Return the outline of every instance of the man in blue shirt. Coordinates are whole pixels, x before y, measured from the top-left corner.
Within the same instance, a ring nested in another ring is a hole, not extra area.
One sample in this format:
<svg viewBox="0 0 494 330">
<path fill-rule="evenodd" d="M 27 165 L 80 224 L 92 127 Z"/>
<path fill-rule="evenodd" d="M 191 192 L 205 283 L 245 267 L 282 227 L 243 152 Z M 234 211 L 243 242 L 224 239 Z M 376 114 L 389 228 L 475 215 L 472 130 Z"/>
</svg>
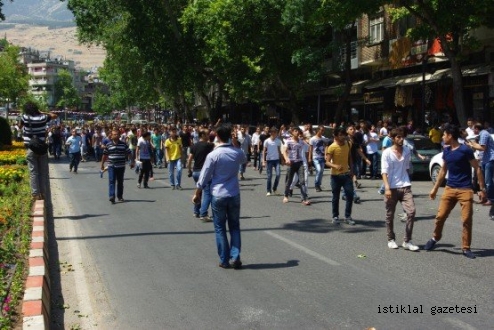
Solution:
<svg viewBox="0 0 494 330">
<path fill-rule="evenodd" d="M 77 173 L 79 163 L 81 159 L 81 151 L 82 139 L 77 133 L 75 129 L 71 129 L 71 135 L 66 141 L 66 146 L 68 146 L 68 150 L 70 162 L 69 168 L 71 173 L 73 169 L 75 174 L 76 173 Z"/>
<path fill-rule="evenodd" d="M 485 198 L 485 188 L 483 175 L 471 148 L 458 142 L 460 131 L 456 125 L 447 125 L 444 130 L 442 139 L 446 146 L 443 153 L 443 159 L 444 163 L 440 171 L 436 182 L 429 195 L 431 199 L 435 199 L 438 189 L 441 185 L 448 171 L 449 171 L 447 182 L 440 203 L 436 218 L 433 236 L 426 244 L 424 250 L 432 250 L 441 238 L 444 224 L 451 211 L 458 202 L 461 207 L 461 216 L 463 225 L 462 244 L 463 255 L 473 260 L 476 257 L 470 249 L 472 234 L 473 203 L 472 166 L 477 173 L 479 184 L 481 189 L 480 196 L 482 200 Z"/>
<path fill-rule="evenodd" d="M 245 154 L 241 149 L 233 147 L 230 141 L 232 133 L 231 127 L 227 125 L 222 125 L 216 129 L 216 133 L 219 144 L 212 152 L 208 154 L 200 174 L 195 193 L 192 199 L 192 203 L 199 203 L 201 200 L 202 189 L 209 184 L 212 197 L 211 205 L 218 252 L 220 259 L 219 267 L 240 269 L 242 265 L 240 257 L 241 247 L 241 240 L 239 218 L 240 220 L 240 193 L 238 177 L 238 170 L 240 165 L 247 162 Z M 229 244 L 226 232 L 226 224 L 227 220 L 231 239 Z M 232 263 L 230 266 L 230 259 L 232 259 Z"/>
<path fill-rule="evenodd" d="M 473 140 L 467 140 L 468 145 L 475 150 L 481 151 L 482 155 L 481 166 L 485 181 L 486 192 L 487 196 L 487 200 L 482 200 L 484 206 L 492 206 L 494 201 L 494 141 L 490 134 L 487 130 L 483 129 L 483 125 L 480 123 L 475 123 L 473 127 L 474 135 L 478 135 L 478 143 Z"/>
</svg>

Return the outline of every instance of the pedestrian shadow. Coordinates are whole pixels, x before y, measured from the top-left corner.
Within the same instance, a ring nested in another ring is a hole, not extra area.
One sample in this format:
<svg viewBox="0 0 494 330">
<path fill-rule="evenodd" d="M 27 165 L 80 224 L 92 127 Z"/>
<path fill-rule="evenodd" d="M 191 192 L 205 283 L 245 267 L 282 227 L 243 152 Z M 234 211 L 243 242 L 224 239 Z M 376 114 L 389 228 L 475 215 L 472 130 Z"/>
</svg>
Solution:
<svg viewBox="0 0 494 330">
<path fill-rule="evenodd" d="M 82 215 L 66 216 L 53 216 L 53 219 L 63 219 L 76 220 L 80 220 L 84 219 L 100 217 L 107 216 L 110 214 L 80 214 Z"/>
<path fill-rule="evenodd" d="M 261 186 L 260 182 L 259 184 L 244 184 L 240 183 L 240 186 L 243 187 L 250 187 Z"/>
<path fill-rule="evenodd" d="M 435 219 L 435 215 L 426 215 L 422 216 L 417 216 L 415 217 L 415 221 L 420 220 L 433 220 Z"/>
<path fill-rule="evenodd" d="M 482 249 L 478 248 L 476 249 L 472 249 L 472 250 L 477 256 L 482 257 L 493 257 L 494 255 L 494 249 Z"/>
<path fill-rule="evenodd" d="M 50 180 L 62 180 L 71 179 L 71 177 L 59 177 L 61 178 L 54 177 L 50 177 Z"/>
<path fill-rule="evenodd" d="M 295 231 L 315 233 L 327 233 L 334 230 L 338 228 L 325 219 L 309 219 L 307 220 L 300 220 L 293 223 L 284 224 L 282 229 Z"/>
<path fill-rule="evenodd" d="M 255 270 L 268 269 L 272 269 L 289 268 L 299 266 L 299 260 L 289 260 L 285 263 L 267 263 L 261 264 L 263 263 L 257 264 L 244 264 L 242 267 L 243 270 Z"/>
<path fill-rule="evenodd" d="M 157 201 L 155 200 L 145 200 L 129 199 L 125 199 L 125 202 L 121 203 L 118 203 L 114 205 L 129 203 L 129 202 L 136 203 L 140 203 L 138 202 L 145 203 L 154 203 Z"/>
<path fill-rule="evenodd" d="M 241 221 L 243 219 L 256 219 L 263 218 L 267 218 L 271 217 L 266 215 L 264 216 L 252 216 L 254 217 L 248 216 L 240 217 Z"/>
</svg>

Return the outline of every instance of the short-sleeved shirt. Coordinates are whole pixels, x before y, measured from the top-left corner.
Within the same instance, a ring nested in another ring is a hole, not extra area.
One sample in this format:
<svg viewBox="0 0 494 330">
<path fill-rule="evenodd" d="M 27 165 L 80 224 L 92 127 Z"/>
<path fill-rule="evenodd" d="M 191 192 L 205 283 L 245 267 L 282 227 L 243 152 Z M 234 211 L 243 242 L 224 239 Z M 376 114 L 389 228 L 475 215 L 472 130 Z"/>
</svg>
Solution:
<svg viewBox="0 0 494 330">
<path fill-rule="evenodd" d="M 168 151 L 168 156 L 170 161 L 176 160 L 181 158 L 182 139 L 179 137 L 175 139 L 177 140 L 171 140 L 169 137 L 165 142 L 165 147 Z"/>
<path fill-rule="evenodd" d="M 153 145 L 156 149 L 161 149 L 161 135 L 159 134 L 153 134 L 155 133 L 151 134 L 151 141 Z"/>
<path fill-rule="evenodd" d="M 304 143 L 300 138 L 297 142 L 291 138 L 285 142 L 287 153 L 288 153 L 288 157 L 291 162 L 303 162 Z"/>
<path fill-rule="evenodd" d="M 489 162 L 494 160 L 494 141 L 490 134 L 489 134 L 487 130 L 482 130 L 479 135 L 479 144 L 485 146 L 486 148 L 487 149 L 483 152 L 482 159 L 482 163 L 485 164 Z"/>
<path fill-rule="evenodd" d="M 346 141 L 344 145 L 340 145 L 334 142 L 329 146 L 328 146 L 326 150 L 326 154 L 332 155 L 332 163 L 335 164 L 342 165 L 341 171 L 331 167 L 331 175 L 338 175 L 347 173 L 350 169 L 349 166 L 349 162 L 350 144 Z"/>
<path fill-rule="evenodd" d="M 35 116 L 30 116 L 25 114 L 21 116 L 21 120 L 23 124 L 23 137 L 24 145 L 27 145 L 31 139 L 34 134 L 38 139 L 44 141 L 46 134 L 46 126 L 50 119 L 48 115 L 44 114 L 40 114 Z"/>
<path fill-rule="evenodd" d="M 71 136 L 66 140 L 66 144 L 70 144 L 69 145 L 68 149 L 69 153 L 77 153 L 81 151 L 81 148 L 82 140 L 80 136 L 76 135 L 77 136 Z"/>
<path fill-rule="evenodd" d="M 456 149 L 452 150 L 450 146 L 444 148 L 443 155 L 443 161 L 446 163 L 448 171 L 447 186 L 454 188 L 472 188 L 472 173 L 470 161 L 474 159 L 474 154 L 472 149 L 462 144 Z"/>
<path fill-rule="evenodd" d="M 190 152 L 193 156 L 194 163 L 193 170 L 194 171 L 200 171 L 202 168 L 204 164 L 205 160 L 207 156 L 214 148 L 214 144 L 207 142 L 199 141 L 192 146 Z"/>
<path fill-rule="evenodd" d="M 370 141 L 370 138 L 375 139 L 379 138 L 378 137 L 378 135 L 374 132 L 369 132 L 368 136 L 366 133 L 364 136 L 364 140 L 367 144 L 366 146 L 366 150 L 367 154 L 373 154 L 377 152 L 378 152 L 378 142 L 376 141 Z"/>
<path fill-rule="evenodd" d="M 140 137 L 137 144 L 137 147 L 139 147 L 139 155 L 138 155 L 140 160 L 146 160 L 151 159 L 151 147 L 150 142 L 145 139 L 142 137 Z"/>
<path fill-rule="evenodd" d="M 269 138 L 269 135 L 264 133 L 265 132 L 262 132 L 259 137 L 259 139 L 260 145 L 259 150 L 262 151 L 264 146 L 264 142 Z"/>
<path fill-rule="evenodd" d="M 391 137 L 387 136 L 382 140 L 382 148 L 385 149 L 391 147 L 393 145 L 393 141 L 392 141 Z"/>
<path fill-rule="evenodd" d="M 128 155 L 132 152 L 125 142 L 119 141 L 115 143 L 111 140 L 106 146 L 103 151 L 103 155 L 108 155 L 108 159 L 109 165 L 116 168 L 120 168 L 125 167 Z"/>
<path fill-rule="evenodd" d="M 279 152 L 282 144 L 280 140 L 277 138 L 273 139 L 269 138 L 264 141 L 263 149 L 264 148 L 265 148 L 266 156 L 266 160 L 268 161 L 275 160 L 279 160 L 280 156 Z"/>
<path fill-rule="evenodd" d="M 311 137 L 309 141 L 309 145 L 312 146 L 312 158 L 315 159 L 324 159 L 325 155 L 325 145 L 329 144 L 329 139 L 323 136 L 319 137 L 316 135 L 312 137 Z"/>
</svg>

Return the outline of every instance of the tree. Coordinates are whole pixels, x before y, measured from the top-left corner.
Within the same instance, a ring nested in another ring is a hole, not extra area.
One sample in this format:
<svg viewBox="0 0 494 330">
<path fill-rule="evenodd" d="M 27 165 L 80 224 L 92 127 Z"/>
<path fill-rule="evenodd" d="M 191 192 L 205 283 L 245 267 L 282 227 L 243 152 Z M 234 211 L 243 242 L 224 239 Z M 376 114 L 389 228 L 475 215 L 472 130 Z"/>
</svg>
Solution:
<svg viewBox="0 0 494 330">
<path fill-rule="evenodd" d="M 55 100 L 56 106 L 66 108 L 78 108 L 81 103 L 81 99 L 76 88 L 73 83 L 73 78 L 68 70 L 59 70 L 54 90 L 55 94 Z"/>
<path fill-rule="evenodd" d="M 8 115 L 10 102 L 16 103 L 18 99 L 21 95 L 26 94 L 29 87 L 29 77 L 26 66 L 17 60 L 17 55 L 19 52 L 19 48 L 15 46 L 7 45 L 1 53 L 0 51 L 0 97 L 7 105 L 7 117 Z"/>
<path fill-rule="evenodd" d="M 109 94 L 103 92 L 98 88 L 95 93 L 93 99 L 92 110 L 101 115 L 110 115 L 113 110 L 114 109 L 112 100 Z"/>
<path fill-rule="evenodd" d="M 432 0 L 428 1 L 422 0 L 402 0 L 394 2 L 397 9 L 390 11 L 395 20 L 408 15 L 412 15 L 419 19 L 419 25 L 408 32 L 408 35 L 415 40 L 419 39 L 426 40 L 433 36 L 439 39 L 445 56 L 450 60 L 453 83 L 454 102 L 458 121 L 462 125 L 466 124 L 467 114 L 464 100 L 462 75 L 461 68 L 461 63 L 466 54 L 466 50 L 472 49 L 477 43 L 475 39 L 471 37 L 470 32 L 474 29 L 484 25 L 493 27 L 492 17 L 494 13 L 493 0 Z"/>
</svg>

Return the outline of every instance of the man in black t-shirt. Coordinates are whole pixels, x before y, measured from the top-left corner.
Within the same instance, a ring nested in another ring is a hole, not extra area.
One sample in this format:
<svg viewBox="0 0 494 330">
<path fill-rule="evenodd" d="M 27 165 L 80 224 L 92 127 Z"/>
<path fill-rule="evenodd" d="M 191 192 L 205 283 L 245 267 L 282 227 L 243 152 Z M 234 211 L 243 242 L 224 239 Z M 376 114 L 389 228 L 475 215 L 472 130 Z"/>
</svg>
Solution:
<svg viewBox="0 0 494 330">
<path fill-rule="evenodd" d="M 263 150 L 264 142 L 266 139 L 270 137 L 269 131 L 269 127 L 267 126 L 266 126 L 259 136 L 259 142 L 258 146 L 259 154 L 261 155 L 263 154 Z M 261 161 L 260 161 L 258 166 L 259 174 L 262 174 L 263 166 Z"/>
<path fill-rule="evenodd" d="M 201 130 L 199 133 L 199 142 L 193 145 L 190 149 L 190 153 L 188 157 L 187 165 L 189 176 L 193 177 L 195 183 L 197 183 L 203 166 L 207 156 L 214 148 L 214 144 L 209 142 L 209 130 Z M 211 222 L 212 220 L 208 215 L 208 208 L 211 202 L 211 193 L 210 192 L 209 185 L 203 188 L 203 190 L 200 204 L 194 204 L 194 217 L 200 217 L 201 221 L 206 222 Z M 192 168 L 192 160 L 194 164 Z"/>
<path fill-rule="evenodd" d="M 182 143 L 182 147 L 181 160 L 182 164 L 185 164 L 187 159 L 187 152 L 190 147 L 192 144 L 192 136 L 189 130 L 189 126 L 187 125 L 183 125 L 183 127 L 179 134 L 180 139 L 181 137 Z"/>
</svg>

